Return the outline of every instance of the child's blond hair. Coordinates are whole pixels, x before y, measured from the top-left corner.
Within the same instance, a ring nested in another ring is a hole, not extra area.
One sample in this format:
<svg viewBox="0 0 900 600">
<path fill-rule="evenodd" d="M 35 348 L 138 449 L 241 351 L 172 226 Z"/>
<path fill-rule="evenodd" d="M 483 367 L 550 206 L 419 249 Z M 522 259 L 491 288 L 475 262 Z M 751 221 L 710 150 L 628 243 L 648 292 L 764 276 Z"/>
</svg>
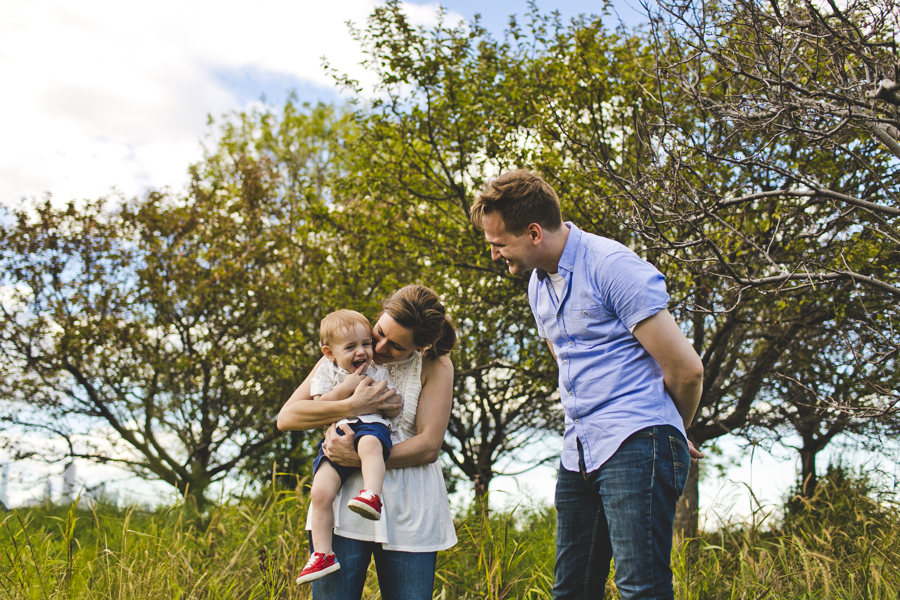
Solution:
<svg viewBox="0 0 900 600">
<path fill-rule="evenodd" d="M 325 316 L 320 323 L 320 340 L 322 346 L 331 346 L 339 335 L 350 329 L 355 325 L 359 324 L 364 326 L 371 332 L 371 323 L 365 316 L 358 312 L 352 310 L 342 309 L 333 312 Z"/>
</svg>

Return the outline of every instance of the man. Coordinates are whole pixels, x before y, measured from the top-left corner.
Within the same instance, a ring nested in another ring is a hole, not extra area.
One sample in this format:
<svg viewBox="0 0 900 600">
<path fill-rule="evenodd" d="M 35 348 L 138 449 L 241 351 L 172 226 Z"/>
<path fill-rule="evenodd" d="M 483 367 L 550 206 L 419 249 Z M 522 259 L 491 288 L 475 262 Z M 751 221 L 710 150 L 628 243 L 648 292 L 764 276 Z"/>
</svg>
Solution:
<svg viewBox="0 0 900 600">
<path fill-rule="evenodd" d="M 506 173 L 488 183 L 470 210 L 473 223 L 483 230 L 494 260 L 504 259 L 511 274 L 522 275 L 532 270 L 528 293 L 539 334 L 546 339 L 559 368 L 559 391 L 565 413 L 565 434 L 555 501 L 558 514 L 554 599 L 602 599 L 612 557 L 618 589 L 624 599 L 673 597 L 670 557 L 675 506 L 685 484 L 691 456 L 701 456 L 688 445 L 685 434 L 700 400 L 703 364 L 667 309 L 668 296 L 663 275 L 620 243 L 582 231 L 562 219 L 559 201 L 553 188 L 536 174 L 521 170 Z"/>
</svg>

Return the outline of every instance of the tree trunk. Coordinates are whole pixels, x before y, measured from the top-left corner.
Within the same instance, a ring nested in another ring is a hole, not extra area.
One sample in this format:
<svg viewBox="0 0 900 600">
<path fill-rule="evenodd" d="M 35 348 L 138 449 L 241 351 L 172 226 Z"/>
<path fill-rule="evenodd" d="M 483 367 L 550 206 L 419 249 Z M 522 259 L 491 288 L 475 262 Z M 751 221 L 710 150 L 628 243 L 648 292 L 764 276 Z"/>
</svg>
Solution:
<svg viewBox="0 0 900 600">
<path fill-rule="evenodd" d="M 476 498 L 480 499 L 486 496 L 489 490 L 490 483 L 492 479 L 493 475 L 490 468 L 480 470 L 482 471 L 474 477 L 473 484 Z"/>
<path fill-rule="evenodd" d="M 178 480 L 177 487 L 181 496 L 184 509 L 186 521 L 199 525 L 204 522 L 204 513 L 210 504 L 209 500 L 206 498 L 205 493 L 210 483 L 208 478 L 203 475 L 186 480 Z"/>
<path fill-rule="evenodd" d="M 815 461 L 818 450 L 804 448 L 800 448 L 801 466 L 800 493 L 805 498 L 811 498 L 815 491 L 818 482 L 817 478 Z"/>
</svg>

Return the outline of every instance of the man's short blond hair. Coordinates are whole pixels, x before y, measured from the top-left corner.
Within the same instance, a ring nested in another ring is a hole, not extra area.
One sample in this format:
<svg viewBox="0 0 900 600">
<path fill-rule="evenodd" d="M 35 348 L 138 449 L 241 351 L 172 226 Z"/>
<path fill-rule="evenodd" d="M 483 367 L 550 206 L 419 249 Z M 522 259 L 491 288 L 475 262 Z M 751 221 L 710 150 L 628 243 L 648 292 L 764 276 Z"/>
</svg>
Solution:
<svg viewBox="0 0 900 600">
<path fill-rule="evenodd" d="M 559 200 L 553 188 L 538 174 L 525 169 L 520 169 L 505 173 L 487 183 L 477 197 L 470 210 L 471 221 L 479 229 L 483 229 L 482 221 L 485 215 L 496 212 L 500 215 L 508 232 L 513 235 L 522 235 L 530 223 L 536 223 L 546 230 L 557 231 L 563 224 Z"/>
<path fill-rule="evenodd" d="M 332 346 L 341 334 L 351 329 L 357 324 L 362 325 L 371 332 L 371 323 L 365 316 L 358 312 L 352 310 L 342 309 L 333 312 L 325 316 L 320 323 L 320 341 L 322 346 Z"/>
</svg>

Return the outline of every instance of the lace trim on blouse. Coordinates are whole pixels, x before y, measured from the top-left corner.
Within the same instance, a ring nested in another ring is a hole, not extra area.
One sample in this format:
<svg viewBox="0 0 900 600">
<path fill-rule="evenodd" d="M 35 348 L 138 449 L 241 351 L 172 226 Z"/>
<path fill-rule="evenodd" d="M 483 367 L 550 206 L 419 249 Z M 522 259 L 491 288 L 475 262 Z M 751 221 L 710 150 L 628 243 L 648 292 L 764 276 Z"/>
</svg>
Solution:
<svg viewBox="0 0 900 600">
<path fill-rule="evenodd" d="M 407 359 L 400 362 L 385 365 L 395 386 L 403 401 L 403 407 L 400 414 L 392 420 L 391 426 L 392 432 L 392 442 L 397 443 L 406 440 L 416 435 L 417 431 L 416 424 L 416 416 L 419 397 L 422 389 L 421 374 L 423 358 L 421 352 L 415 352 Z"/>
</svg>

